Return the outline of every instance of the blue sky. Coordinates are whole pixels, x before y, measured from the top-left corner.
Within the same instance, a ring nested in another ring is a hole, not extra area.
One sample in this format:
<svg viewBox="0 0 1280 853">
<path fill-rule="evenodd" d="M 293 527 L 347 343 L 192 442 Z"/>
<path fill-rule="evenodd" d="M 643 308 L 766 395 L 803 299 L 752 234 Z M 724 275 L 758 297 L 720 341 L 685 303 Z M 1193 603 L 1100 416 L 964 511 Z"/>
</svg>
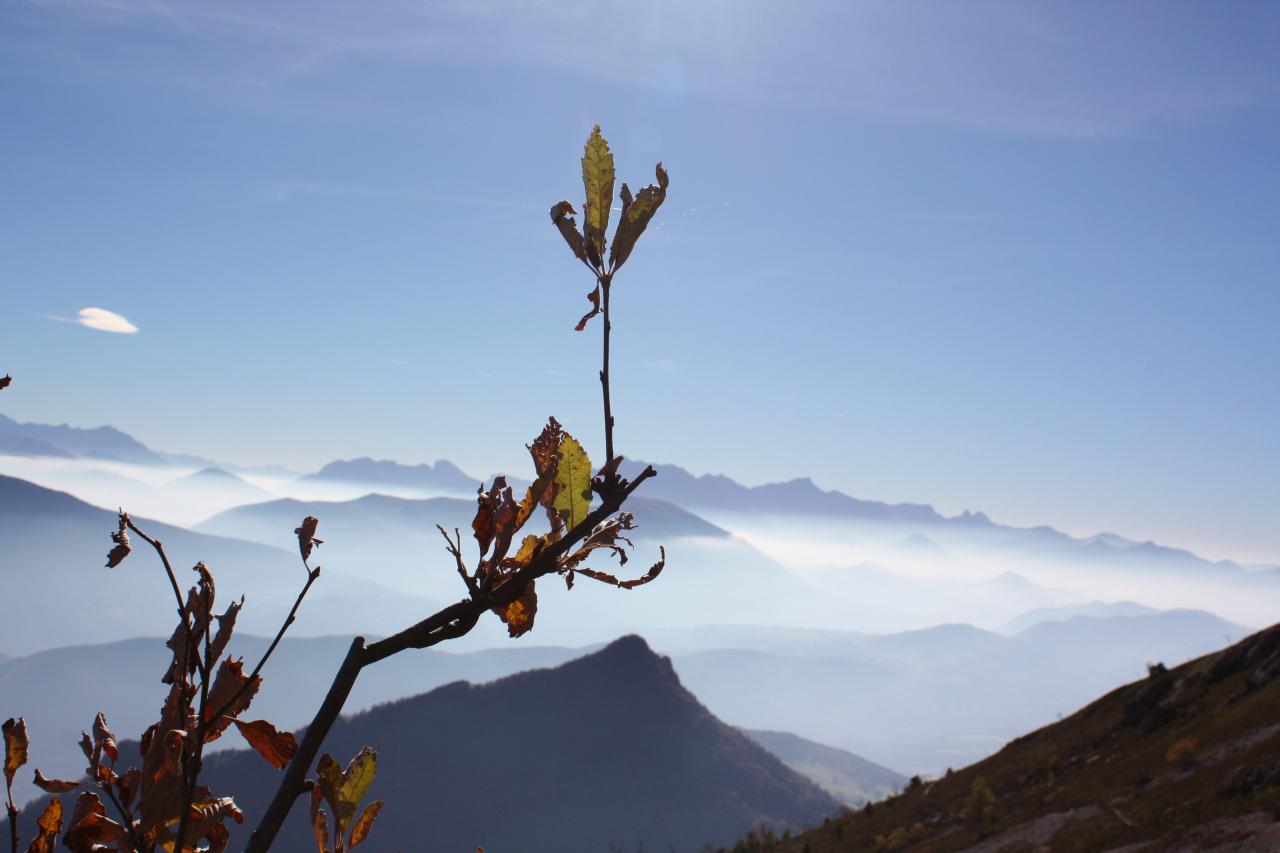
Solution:
<svg viewBox="0 0 1280 853">
<path fill-rule="evenodd" d="M 1090 533 L 1105 529 L 1247 560 L 1280 562 L 1280 334 L 1280 14 L 1272 4 L 603 2 L 307 3 L 13 0 L 0 6 L 0 96 L 3 109 L 0 370 L 16 374 L 2 411 L 19 419 L 119 426 L 153 446 L 238 462 L 314 467 L 334 457 L 449 458 L 475 473 L 524 465 L 523 445 L 551 413 L 600 450 L 597 332 L 573 334 L 589 283 L 546 218 L 552 202 L 581 198 L 577 159 L 592 122 L 600 122 L 632 187 L 649 182 L 659 158 L 671 171 L 670 199 L 615 285 L 615 404 L 621 453 L 758 482 L 799 476 L 864 497 L 929 502 L 948 512 L 979 507 L 1000 520 Z M 64 321 L 88 306 L 119 313 L 139 330 L 119 335 Z"/>
</svg>

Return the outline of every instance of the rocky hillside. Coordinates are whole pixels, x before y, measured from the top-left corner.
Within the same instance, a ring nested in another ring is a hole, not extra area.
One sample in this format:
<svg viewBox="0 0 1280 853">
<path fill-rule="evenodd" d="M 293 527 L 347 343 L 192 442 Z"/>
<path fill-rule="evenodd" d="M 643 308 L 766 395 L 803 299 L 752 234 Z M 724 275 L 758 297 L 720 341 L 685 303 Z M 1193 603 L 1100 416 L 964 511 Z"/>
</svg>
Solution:
<svg viewBox="0 0 1280 853">
<path fill-rule="evenodd" d="M 1280 849 L 1280 624 L 1223 650 L 1170 670 L 1154 665 L 1148 678 L 1115 690 L 1067 719 L 1019 738 L 988 759 L 937 780 L 912 784 L 902 795 L 829 821 L 794 839 L 765 843 L 755 836 L 738 847 L 810 853 L 887 850 L 1004 852 L 1027 851 L 1123 851 L 1127 853 L 1172 853 L 1176 851 L 1264 851 Z"/>
</svg>

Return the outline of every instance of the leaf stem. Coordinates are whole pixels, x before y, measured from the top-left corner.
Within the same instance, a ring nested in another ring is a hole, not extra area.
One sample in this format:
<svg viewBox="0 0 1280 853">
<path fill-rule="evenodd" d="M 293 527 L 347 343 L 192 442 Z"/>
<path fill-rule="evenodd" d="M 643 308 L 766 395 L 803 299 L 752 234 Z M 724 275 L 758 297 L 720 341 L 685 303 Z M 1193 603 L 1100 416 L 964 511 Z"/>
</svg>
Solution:
<svg viewBox="0 0 1280 853">
<path fill-rule="evenodd" d="M 6 778 L 7 800 L 7 810 L 9 827 L 10 843 L 12 853 L 18 853 L 19 838 L 17 824 L 17 811 L 12 799 L 12 794 L 11 785 Z"/>
<path fill-rule="evenodd" d="M 606 455 L 606 464 L 614 459 L 613 433 L 614 421 L 611 409 L 609 364 L 611 327 L 610 312 L 610 297 L 611 273 L 605 273 L 598 278 L 602 289 L 603 341 L 602 368 L 599 375 L 602 387 L 605 433 Z"/>
</svg>

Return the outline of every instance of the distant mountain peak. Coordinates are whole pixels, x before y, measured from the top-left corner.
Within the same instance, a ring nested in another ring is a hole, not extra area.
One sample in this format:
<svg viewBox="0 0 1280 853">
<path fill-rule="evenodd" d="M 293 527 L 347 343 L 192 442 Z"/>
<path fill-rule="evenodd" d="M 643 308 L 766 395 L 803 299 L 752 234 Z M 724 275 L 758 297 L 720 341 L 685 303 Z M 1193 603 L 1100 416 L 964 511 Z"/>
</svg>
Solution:
<svg viewBox="0 0 1280 853">
<path fill-rule="evenodd" d="M 323 466 L 319 471 L 306 475 L 301 479 L 310 481 L 323 480 L 455 492 L 471 492 L 480 483 L 479 479 L 472 477 L 447 460 L 409 465 L 389 459 L 376 459 L 366 456 L 347 460 L 335 460 Z"/>
</svg>

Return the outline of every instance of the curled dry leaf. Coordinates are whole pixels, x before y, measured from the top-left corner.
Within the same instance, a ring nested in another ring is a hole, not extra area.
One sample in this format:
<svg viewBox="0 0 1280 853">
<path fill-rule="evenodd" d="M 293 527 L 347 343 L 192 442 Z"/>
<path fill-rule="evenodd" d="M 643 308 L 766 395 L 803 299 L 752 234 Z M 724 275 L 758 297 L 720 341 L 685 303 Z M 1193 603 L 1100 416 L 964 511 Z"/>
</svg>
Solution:
<svg viewBox="0 0 1280 853">
<path fill-rule="evenodd" d="M 3 733 L 4 747 L 4 758 L 3 771 L 7 786 L 11 787 L 14 775 L 18 769 L 27 763 L 28 757 L 29 738 L 24 717 L 19 717 L 15 720 L 11 718 L 5 721 L 0 727 Z"/>
<path fill-rule="evenodd" d="M 587 293 L 586 297 L 592 306 L 591 310 L 584 314 L 575 326 L 575 331 L 579 332 L 584 331 L 590 320 L 596 316 L 601 312 L 601 286 L 598 282 L 593 290 Z"/>
<path fill-rule="evenodd" d="M 308 515 L 294 531 L 298 538 L 301 556 L 304 561 L 308 560 L 312 552 L 313 548 L 323 544 L 323 540 L 315 538 L 318 526 L 318 519 Z"/>
<path fill-rule="evenodd" d="M 588 261 L 585 249 L 584 239 L 572 215 L 577 213 L 570 202 L 566 200 L 558 203 L 551 208 L 550 213 L 551 219 L 576 257 L 584 263 Z"/>
<path fill-rule="evenodd" d="M 61 800 L 55 797 L 51 799 L 37 820 L 37 834 L 28 847 L 26 853 L 51 853 L 55 850 L 56 838 L 61 832 L 63 812 Z"/>
<path fill-rule="evenodd" d="M 246 722 L 235 719 L 235 724 L 243 737 L 267 762 L 277 769 L 283 769 L 297 752 L 297 742 L 292 732 L 277 730 L 269 721 L 261 720 Z"/>
<path fill-rule="evenodd" d="M 69 792 L 80 786 L 79 782 L 45 778 L 40 770 L 35 769 L 34 784 L 38 787 L 47 792 L 56 794 Z"/>
<path fill-rule="evenodd" d="M 347 848 L 348 852 L 367 839 L 375 820 L 383 805 L 383 801 L 378 800 L 371 803 L 367 806 L 353 825 Z"/>
<path fill-rule="evenodd" d="M 98 762 L 95 757 L 105 753 L 113 764 L 118 758 L 118 749 L 114 735 L 107 726 L 104 714 L 100 712 L 96 715 L 93 727 L 95 766 Z"/>
<path fill-rule="evenodd" d="M 517 510 L 510 487 L 503 476 L 497 476 L 489 491 L 477 490 L 477 512 L 472 522 L 473 534 L 478 542 L 481 559 L 488 553 L 491 545 L 494 549 L 493 562 L 498 561 L 504 556 L 514 533 Z"/>
<path fill-rule="evenodd" d="M 121 510 L 118 515 L 118 531 L 111 533 L 111 539 L 114 544 L 107 557 L 106 567 L 113 568 L 119 565 L 131 552 L 131 547 L 127 528 L 129 516 Z"/>
<path fill-rule="evenodd" d="M 12 378 L 10 375 L 6 374 L 4 377 L 0 377 L 0 390 L 7 388 L 11 384 Z"/>
<path fill-rule="evenodd" d="M 310 821 L 314 839 L 317 846 L 317 853 L 328 853 L 328 833 L 327 814 L 320 806 L 322 793 L 319 786 L 314 786 L 311 791 L 310 808 Z"/>
<path fill-rule="evenodd" d="M 135 767 L 130 769 L 118 778 L 116 784 L 118 796 L 125 808 L 130 808 L 138 790 L 142 771 Z"/>
<path fill-rule="evenodd" d="M 243 673 L 243 658 L 233 659 L 229 657 L 222 661 L 211 686 L 205 706 L 205 723 L 207 727 L 204 738 L 206 743 L 216 740 L 231 724 L 233 718 L 249 707 L 253 698 L 260 688 L 262 680 L 260 676 L 254 676 L 252 681 Z M 214 720 L 212 716 L 229 704 L 219 719 Z"/>
<path fill-rule="evenodd" d="M 244 603 L 244 599 L 242 595 L 238 602 L 233 601 L 228 607 L 225 613 L 215 616 L 218 624 L 218 628 L 209 648 L 208 659 L 213 660 L 220 659 L 232 635 L 237 617 Z"/>
<path fill-rule="evenodd" d="M 74 853 L 100 853 L 100 851 L 118 848 L 127 842 L 127 835 L 123 826 L 108 818 L 103 804 L 96 794 L 86 791 L 79 795 L 70 823 L 64 836 L 64 845 Z"/>
<path fill-rule="evenodd" d="M 655 169 L 657 184 L 643 187 L 633 199 L 625 182 L 621 189 L 622 209 L 618 225 L 610 251 L 610 272 L 616 271 L 625 263 L 639 238 L 665 199 L 669 178 L 662 164 L 658 163 Z"/>
</svg>

